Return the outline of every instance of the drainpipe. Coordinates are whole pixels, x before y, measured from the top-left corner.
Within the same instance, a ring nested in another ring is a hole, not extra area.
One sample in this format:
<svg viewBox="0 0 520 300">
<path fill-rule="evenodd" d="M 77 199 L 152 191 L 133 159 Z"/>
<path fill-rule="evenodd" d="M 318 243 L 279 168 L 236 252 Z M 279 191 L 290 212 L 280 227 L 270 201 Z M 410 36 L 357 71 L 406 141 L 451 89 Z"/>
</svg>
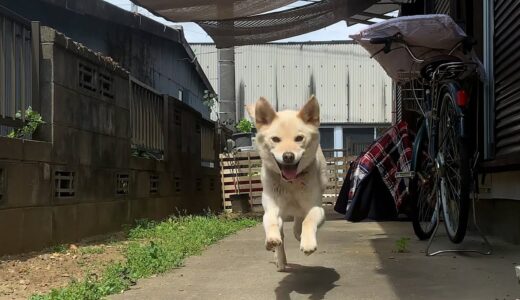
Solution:
<svg viewBox="0 0 520 300">
<path fill-rule="evenodd" d="M 235 89 L 235 53 L 234 48 L 225 48 L 221 49 L 218 49 L 217 53 L 218 59 L 218 85 L 220 109 L 220 121 L 231 129 L 234 129 L 234 124 L 236 124 L 238 118 L 237 113 Z"/>
</svg>

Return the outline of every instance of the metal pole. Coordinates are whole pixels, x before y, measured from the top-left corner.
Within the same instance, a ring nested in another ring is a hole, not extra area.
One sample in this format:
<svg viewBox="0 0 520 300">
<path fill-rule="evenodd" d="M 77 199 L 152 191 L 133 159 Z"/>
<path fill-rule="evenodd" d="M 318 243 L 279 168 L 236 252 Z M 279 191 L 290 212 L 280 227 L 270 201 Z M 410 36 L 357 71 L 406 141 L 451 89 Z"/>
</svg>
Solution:
<svg viewBox="0 0 520 300">
<path fill-rule="evenodd" d="M 486 74 L 484 85 L 484 96 L 483 111 L 484 129 L 483 127 L 484 141 L 483 149 L 484 155 L 484 159 L 492 159 L 494 155 L 494 120 L 495 116 L 494 105 L 495 100 L 494 95 L 494 68 L 493 52 L 494 44 L 493 40 L 494 32 L 494 18 L 493 10 L 494 12 L 493 0 L 483 0 L 483 29 L 484 49 L 483 62 Z"/>
<path fill-rule="evenodd" d="M 224 124 L 231 125 L 230 128 L 233 128 L 232 124 L 236 124 L 237 118 L 235 87 L 235 64 L 234 57 L 235 55 L 234 48 L 227 48 L 223 49 L 218 49 L 217 55 L 218 57 L 218 73 L 219 83 L 220 113 L 220 118 Z"/>
</svg>

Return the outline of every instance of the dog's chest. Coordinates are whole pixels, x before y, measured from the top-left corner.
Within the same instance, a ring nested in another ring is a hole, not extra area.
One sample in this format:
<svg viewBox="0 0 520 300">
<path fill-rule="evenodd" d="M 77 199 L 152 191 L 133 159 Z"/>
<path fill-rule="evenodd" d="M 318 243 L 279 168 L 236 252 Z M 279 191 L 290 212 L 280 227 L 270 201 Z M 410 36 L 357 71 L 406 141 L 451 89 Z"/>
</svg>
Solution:
<svg viewBox="0 0 520 300">
<path fill-rule="evenodd" d="M 307 207 L 311 199 L 311 195 L 308 183 L 303 181 L 297 180 L 293 182 L 281 182 L 273 186 L 274 191 L 276 195 L 276 201 L 281 210 L 287 212 L 294 212 L 299 211 Z"/>
</svg>

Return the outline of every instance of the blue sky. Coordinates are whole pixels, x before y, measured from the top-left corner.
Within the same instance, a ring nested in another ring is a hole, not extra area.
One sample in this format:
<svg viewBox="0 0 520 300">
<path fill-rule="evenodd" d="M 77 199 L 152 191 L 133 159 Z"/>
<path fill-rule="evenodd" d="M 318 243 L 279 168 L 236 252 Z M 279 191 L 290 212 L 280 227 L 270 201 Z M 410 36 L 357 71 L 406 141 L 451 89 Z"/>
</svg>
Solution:
<svg viewBox="0 0 520 300">
<path fill-rule="evenodd" d="M 298 36 L 297 36 L 282 40 L 279 42 L 286 42 L 290 41 L 294 42 L 303 41 L 322 41 L 343 40 L 347 40 L 349 35 L 357 32 L 367 26 L 359 24 L 349 27 L 346 26 L 346 22 L 343 21 L 317 31 Z M 138 12 L 141 14 L 151 18 L 167 25 L 179 25 L 183 26 L 186 38 L 190 43 L 203 42 L 212 42 L 212 39 L 206 34 L 204 30 L 194 23 L 177 23 L 169 22 L 159 17 L 155 16 L 143 8 L 139 8 Z M 105 0 L 105 1 L 113 4 L 127 10 L 131 10 L 131 4 L 130 0 Z M 308 2 L 303 1 L 299 1 L 287 7 L 296 7 L 304 4 L 308 4 Z"/>
</svg>

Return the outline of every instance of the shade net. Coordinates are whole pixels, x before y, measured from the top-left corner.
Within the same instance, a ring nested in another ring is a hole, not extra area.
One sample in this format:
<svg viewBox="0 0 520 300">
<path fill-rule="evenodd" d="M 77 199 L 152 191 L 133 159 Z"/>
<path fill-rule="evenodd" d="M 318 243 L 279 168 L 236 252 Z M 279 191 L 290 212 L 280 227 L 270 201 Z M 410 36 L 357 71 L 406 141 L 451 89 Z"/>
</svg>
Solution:
<svg viewBox="0 0 520 300">
<path fill-rule="evenodd" d="M 200 25 L 211 37 L 218 48 L 223 48 L 242 45 L 265 43 L 315 31 L 341 21 L 347 21 L 348 25 L 359 23 L 372 24 L 371 18 L 380 18 L 387 19 L 386 13 L 398 9 L 400 4 L 409 2 L 414 0 L 307 0 L 309 4 L 292 9 L 275 12 L 268 12 L 295 2 L 286 0 L 132 0 L 133 2 L 150 10 L 157 15 L 175 22 L 184 21 L 193 21 Z"/>
<path fill-rule="evenodd" d="M 234 46 L 267 42 L 286 38 L 314 31 L 346 19 L 350 16 L 366 9 L 378 1 L 376 0 L 326 0 L 316 3 L 284 11 L 230 20 L 218 21 L 205 21 L 197 22 L 213 39 L 217 47 L 221 48 Z"/>
<path fill-rule="evenodd" d="M 297 0 L 131 0 L 136 4 L 143 7 L 160 16 L 176 22 L 195 21 L 234 19 L 263 13 L 274 10 L 295 2 Z"/>
</svg>

